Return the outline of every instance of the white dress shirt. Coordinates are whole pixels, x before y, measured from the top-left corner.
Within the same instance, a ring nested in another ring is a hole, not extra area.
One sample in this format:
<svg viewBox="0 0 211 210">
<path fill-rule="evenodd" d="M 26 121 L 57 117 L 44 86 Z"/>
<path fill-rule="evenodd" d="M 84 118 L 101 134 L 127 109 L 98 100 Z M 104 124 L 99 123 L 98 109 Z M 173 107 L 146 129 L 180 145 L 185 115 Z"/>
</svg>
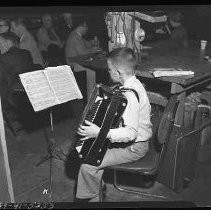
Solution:
<svg viewBox="0 0 211 210">
<path fill-rule="evenodd" d="M 146 141 L 151 137 L 152 133 L 152 124 L 150 120 L 150 116 L 151 108 L 147 94 L 145 89 L 140 81 L 134 76 L 133 76 L 127 80 L 123 86 L 123 87 L 128 88 L 134 89 L 138 94 L 139 96 L 139 103 L 136 96 L 132 91 L 128 91 L 124 93 L 128 101 L 128 103 L 122 117 L 123 117 L 124 125 L 125 126 L 117 128 L 113 129 L 110 129 L 109 134 L 110 132 L 110 141 L 113 142 L 127 142 L 135 140 L 135 142 L 144 141 Z"/>
</svg>

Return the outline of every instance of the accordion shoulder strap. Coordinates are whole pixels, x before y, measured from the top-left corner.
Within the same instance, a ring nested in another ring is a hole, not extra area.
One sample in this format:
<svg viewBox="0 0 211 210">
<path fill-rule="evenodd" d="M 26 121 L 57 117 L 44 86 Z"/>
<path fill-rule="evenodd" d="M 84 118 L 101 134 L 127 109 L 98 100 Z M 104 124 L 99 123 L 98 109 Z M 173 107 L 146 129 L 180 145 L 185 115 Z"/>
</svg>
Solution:
<svg viewBox="0 0 211 210">
<path fill-rule="evenodd" d="M 139 96 L 136 90 L 135 90 L 131 88 L 126 88 L 122 87 L 124 88 L 120 88 L 121 92 L 125 92 L 129 91 L 134 93 L 139 103 Z"/>
</svg>

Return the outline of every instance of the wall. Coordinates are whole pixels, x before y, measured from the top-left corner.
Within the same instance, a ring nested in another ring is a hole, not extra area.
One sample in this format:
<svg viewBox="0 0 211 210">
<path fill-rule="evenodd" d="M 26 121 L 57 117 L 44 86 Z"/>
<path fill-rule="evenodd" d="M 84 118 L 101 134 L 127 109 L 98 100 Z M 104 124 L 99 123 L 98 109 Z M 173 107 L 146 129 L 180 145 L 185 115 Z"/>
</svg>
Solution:
<svg viewBox="0 0 211 210">
<path fill-rule="evenodd" d="M 100 36 L 102 40 L 108 38 L 106 37 L 103 38 L 103 34 L 108 33 L 105 29 L 104 21 L 103 16 L 106 11 L 143 11 L 162 10 L 168 12 L 174 10 L 178 10 L 182 12 L 185 16 L 185 25 L 187 28 L 191 39 L 204 39 L 211 40 L 211 27 L 209 27 L 209 23 L 211 18 L 211 5 L 148 5 L 126 6 L 95 6 L 89 5 L 91 6 L 69 6 L 65 7 L 61 6 L 37 7 L 9 7 L 5 8 L 0 6 L 0 12 L 1 16 L 6 16 L 4 15 L 11 16 L 18 15 L 27 17 L 31 18 L 40 17 L 40 15 L 47 12 L 54 14 L 54 13 L 71 12 L 75 18 L 78 15 L 85 15 L 89 19 L 90 35 L 96 34 Z"/>
</svg>

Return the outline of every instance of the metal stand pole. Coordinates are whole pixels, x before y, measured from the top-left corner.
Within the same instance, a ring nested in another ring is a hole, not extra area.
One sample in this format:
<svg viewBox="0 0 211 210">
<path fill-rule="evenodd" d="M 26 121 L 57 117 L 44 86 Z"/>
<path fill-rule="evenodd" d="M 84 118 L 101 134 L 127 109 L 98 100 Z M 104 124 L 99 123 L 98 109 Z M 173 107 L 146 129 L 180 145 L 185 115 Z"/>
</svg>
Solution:
<svg viewBox="0 0 211 210">
<path fill-rule="evenodd" d="M 66 160 L 66 155 L 61 149 L 56 146 L 54 135 L 54 131 L 53 118 L 52 110 L 51 108 L 49 113 L 50 117 L 50 136 L 51 137 L 47 136 L 48 140 L 47 141 L 48 147 L 47 149 L 48 153 L 33 167 L 37 167 L 46 161 L 49 160 L 49 166 L 50 170 L 49 175 L 49 196 L 51 199 L 52 193 L 52 184 L 53 180 L 52 173 L 52 164 L 53 158 L 64 161 Z M 62 154 L 63 158 L 61 156 Z"/>
</svg>

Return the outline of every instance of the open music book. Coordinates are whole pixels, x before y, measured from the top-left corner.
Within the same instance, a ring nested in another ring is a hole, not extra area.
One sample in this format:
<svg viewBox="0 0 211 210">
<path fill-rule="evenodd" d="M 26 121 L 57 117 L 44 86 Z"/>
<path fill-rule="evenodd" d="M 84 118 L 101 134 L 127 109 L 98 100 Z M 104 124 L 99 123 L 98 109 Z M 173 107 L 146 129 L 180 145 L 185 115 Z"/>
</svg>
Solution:
<svg viewBox="0 0 211 210">
<path fill-rule="evenodd" d="M 83 97 L 75 79 L 74 75 L 70 67 L 66 65 L 62 65 L 64 66 L 50 67 L 43 70 L 34 71 L 21 74 L 19 76 L 22 83 L 26 92 L 35 112 L 51 107 L 55 105 L 64 103 L 71 100 L 78 99 L 82 99 Z"/>
</svg>

